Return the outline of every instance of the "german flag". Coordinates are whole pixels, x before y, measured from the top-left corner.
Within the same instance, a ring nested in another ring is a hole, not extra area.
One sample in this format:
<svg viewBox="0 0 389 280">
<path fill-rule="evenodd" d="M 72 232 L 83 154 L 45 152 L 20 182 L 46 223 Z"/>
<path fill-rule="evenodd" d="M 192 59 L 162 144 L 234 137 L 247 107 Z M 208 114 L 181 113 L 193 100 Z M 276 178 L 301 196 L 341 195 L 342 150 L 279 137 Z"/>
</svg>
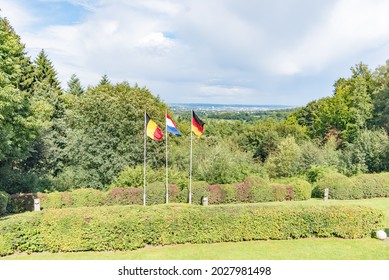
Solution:
<svg viewBox="0 0 389 280">
<path fill-rule="evenodd" d="M 192 111 L 192 130 L 199 139 L 202 136 L 204 128 L 204 124 L 206 124 L 194 113 L 196 112 Z"/>
<path fill-rule="evenodd" d="M 162 141 L 163 137 L 163 135 L 162 131 L 154 121 L 150 119 L 149 115 L 146 112 L 146 132 L 147 136 L 154 140 L 161 141 Z"/>
</svg>

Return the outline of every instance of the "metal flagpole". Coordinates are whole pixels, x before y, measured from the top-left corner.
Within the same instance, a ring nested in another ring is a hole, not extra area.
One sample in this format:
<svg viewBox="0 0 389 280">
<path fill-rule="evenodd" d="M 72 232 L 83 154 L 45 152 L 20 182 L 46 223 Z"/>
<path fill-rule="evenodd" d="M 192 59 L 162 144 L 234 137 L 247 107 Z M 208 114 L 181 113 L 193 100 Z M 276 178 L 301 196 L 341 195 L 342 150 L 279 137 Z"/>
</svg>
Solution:
<svg viewBox="0 0 389 280">
<path fill-rule="evenodd" d="M 192 123 L 193 119 L 193 111 L 192 109 L 191 120 L 191 135 L 190 140 L 191 138 L 190 149 L 190 176 L 189 193 L 189 204 L 191 204 L 192 200 L 192 152 L 193 154 L 192 150 L 193 134 L 193 127 Z"/>
<path fill-rule="evenodd" d="M 143 201 L 143 206 L 146 206 L 146 144 L 147 138 L 146 140 L 147 128 L 146 112 L 145 110 L 144 119 L 144 184 Z"/>
<path fill-rule="evenodd" d="M 167 122 L 167 111 L 166 109 L 165 116 L 165 124 L 166 142 L 166 203 L 167 205 L 169 200 L 168 189 L 168 139 Z"/>
</svg>

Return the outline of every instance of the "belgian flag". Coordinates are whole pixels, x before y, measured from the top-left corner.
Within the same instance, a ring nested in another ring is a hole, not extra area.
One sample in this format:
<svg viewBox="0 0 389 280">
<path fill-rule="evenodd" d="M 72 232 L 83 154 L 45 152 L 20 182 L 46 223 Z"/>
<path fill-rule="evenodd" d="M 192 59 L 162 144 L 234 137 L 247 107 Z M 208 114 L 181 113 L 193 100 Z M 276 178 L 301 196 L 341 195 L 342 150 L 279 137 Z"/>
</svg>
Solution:
<svg viewBox="0 0 389 280">
<path fill-rule="evenodd" d="M 202 136 L 204 128 L 204 124 L 206 124 L 194 113 L 196 112 L 192 111 L 192 130 L 199 139 Z"/>
<path fill-rule="evenodd" d="M 161 141 L 162 141 L 163 137 L 163 134 L 161 129 L 154 121 L 150 119 L 149 115 L 146 112 L 146 132 L 147 136 L 154 140 Z"/>
</svg>

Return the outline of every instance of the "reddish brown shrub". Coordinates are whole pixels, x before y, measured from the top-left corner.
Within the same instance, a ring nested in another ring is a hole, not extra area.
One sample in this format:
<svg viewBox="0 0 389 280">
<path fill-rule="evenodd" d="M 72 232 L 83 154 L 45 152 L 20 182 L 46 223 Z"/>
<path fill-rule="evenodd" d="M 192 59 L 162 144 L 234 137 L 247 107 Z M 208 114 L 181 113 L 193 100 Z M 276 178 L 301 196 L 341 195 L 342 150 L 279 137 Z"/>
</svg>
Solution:
<svg viewBox="0 0 389 280">
<path fill-rule="evenodd" d="M 143 201 L 143 188 L 114 188 L 109 191 L 109 193 L 107 199 L 107 204 L 110 205 L 122 205 L 137 204 L 142 205 Z"/>
</svg>

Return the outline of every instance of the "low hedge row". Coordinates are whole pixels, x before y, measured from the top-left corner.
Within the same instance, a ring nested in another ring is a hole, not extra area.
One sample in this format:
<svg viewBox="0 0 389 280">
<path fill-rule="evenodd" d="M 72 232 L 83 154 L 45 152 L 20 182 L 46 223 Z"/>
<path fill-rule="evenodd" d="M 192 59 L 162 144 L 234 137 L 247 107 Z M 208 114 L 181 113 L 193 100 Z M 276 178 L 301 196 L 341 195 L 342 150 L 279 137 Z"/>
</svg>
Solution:
<svg viewBox="0 0 389 280">
<path fill-rule="evenodd" d="M 243 183 L 239 184 L 211 185 L 205 182 L 193 182 L 192 187 L 192 200 L 193 204 L 201 205 L 203 197 L 208 197 L 210 204 L 220 204 L 275 201 L 292 200 L 302 200 L 310 198 L 311 186 L 308 182 L 300 179 L 291 179 L 288 181 L 273 183 L 259 177 L 248 177 Z M 61 192 L 12 195 L 10 206 L 8 209 L 10 213 L 16 213 L 33 210 L 33 198 L 41 198 L 41 209 L 53 209 L 75 207 L 89 207 L 107 205 L 131 205 L 135 204 L 139 205 L 143 205 L 143 188 L 113 188 L 106 192 L 93 189 L 79 189 L 69 192 Z M 147 205 L 165 204 L 165 183 L 159 182 L 155 182 L 147 185 L 146 197 Z M 188 199 L 188 189 L 181 190 L 175 185 L 169 185 L 169 202 L 174 203 L 185 203 Z"/>
<path fill-rule="evenodd" d="M 325 188 L 329 188 L 329 198 L 342 200 L 349 199 L 361 199 L 379 197 L 389 197 L 389 173 L 369 174 L 363 174 L 351 177 L 346 176 L 338 173 L 333 172 L 328 174 L 327 174 L 320 180 L 316 184 L 313 191 L 313 197 L 323 197 Z"/>
<path fill-rule="evenodd" d="M 282 206 L 266 207 L 253 204 L 249 205 L 229 205 L 205 207 L 183 204 L 148 206 L 123 206 L 57 209 L 53 209 L 45 211 L 20 214 L 7 219 L 0 217 L 0 256 L 21 252 L 44 252 L 96 251 L 117 250 L 131 250 L 149 245 L 161 245 L 191 243 L 233 242 L 240 241 L 278 239 L 277 240 L 313 237 L 361 238 L 370 236 L 372 232 L 382 227 L 384 216 L 382 211 L 362 206 L 296 206 L 290 207 Z"/>
</svg>

